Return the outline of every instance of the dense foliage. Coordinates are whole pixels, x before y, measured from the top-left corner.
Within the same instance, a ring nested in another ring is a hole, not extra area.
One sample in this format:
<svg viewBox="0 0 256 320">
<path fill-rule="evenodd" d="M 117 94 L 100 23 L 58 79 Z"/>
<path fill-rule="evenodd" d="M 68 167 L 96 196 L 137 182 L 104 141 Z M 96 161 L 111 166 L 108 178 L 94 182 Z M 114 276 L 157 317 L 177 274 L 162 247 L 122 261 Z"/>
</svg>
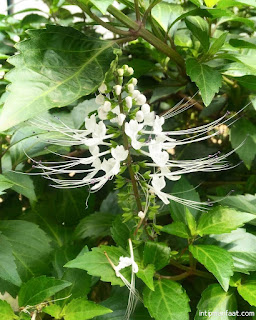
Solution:
<svg viewBox="0 0 256 320">
<path fill-rule="evenodd" d="M 0 293 L 4 294 L 0 303 L 0 320 L 27 319 L 101 320 L 110 319 L 172 320 L 205 319 L 255 319 L 256 305 L 256 165 L 256 124 L 255 120 L 256 98 L 256 5 L 254 0 L 165 0 L 122 0 L 117 3 L 110 0 L 44 0 L 49 9 L 47 13 L 31 8 L 20 21 L 15 14 L 0 16 L 0 158 Z M 80 11 L 74 14 L 68 8 L 78 6 Z M 101 161 L 105 153 L 113 157 Z"/>
</svg>

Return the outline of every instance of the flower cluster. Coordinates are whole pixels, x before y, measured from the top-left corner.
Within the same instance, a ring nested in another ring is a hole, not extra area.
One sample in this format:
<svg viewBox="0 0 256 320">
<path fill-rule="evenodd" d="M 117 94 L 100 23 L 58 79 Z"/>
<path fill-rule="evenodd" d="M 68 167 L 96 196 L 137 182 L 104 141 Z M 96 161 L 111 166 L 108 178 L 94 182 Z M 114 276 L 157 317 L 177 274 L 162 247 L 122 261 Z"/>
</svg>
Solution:
<svg viewBox="0 0 256 320">
<path fill-rule="evenodd" d="M 69 146 L 78 145 L 87 146 L 90 156 L 82 158 L 67 156 L 65 161 L 54 163 L 48 163 L 38 162 L 33 166 L 42 170 L 42 174 L 53 181 L 55 187 L 64 188 L 73 188 L 85 186 L 90 186 L 92 191 L 97 191 L 110 179 L 119 174 L 128 157 L 130 148 L 146 158 L 145 166 L 151 170 L 150 178 L 147 182 L 147 189 L 167 204 L 171 201 L 177 201 L 194 208 L 200 208 L 204 204 L 186 200 L 165 192 L 166 180 L 177 181 L 184 174 L 195 172 L 206 172 L 217 171 L 229 168 L 230 166 L 225 159 L 229 154 L 221 155 L 217 154 L 193 160 L 174 160 L 172 154 L 175 147 L 200 141 L 211 138 L 219 133 L 216 128 L 221 124 L 227 124 L 226 115 L 208 124 L 183 130 L 171 131 L 164 131 L 163 127 L 166 120 L 186 110 L 192 106 L 189 102 L 178 104 L 162 116 L 156 115 L 147 102 L 146 96 L 136 89 L 137 79 L 132 77 L 133 69 L 125 65 L 116 71 L 116 84 L 104 83 L 99 87 L 99 93 L 96 97 L 96 102 L 99 106 L 97 111 L 85 119 L 84 129 L 77 130 L 69 127 L 59 120 L 59 123 L 52 123 L 45 120 L 35 120 L 34 124 L 46 130 L 61 133 L 61 139 L 50 139 L 50 143 Z M 84 179 L 59 179 L 54 177 L 57 175 L 74 173 L 85 174 Z M 128 144 L 124 145 L 124 140 L 120 142 L 120 132 Z"/>
</svg>

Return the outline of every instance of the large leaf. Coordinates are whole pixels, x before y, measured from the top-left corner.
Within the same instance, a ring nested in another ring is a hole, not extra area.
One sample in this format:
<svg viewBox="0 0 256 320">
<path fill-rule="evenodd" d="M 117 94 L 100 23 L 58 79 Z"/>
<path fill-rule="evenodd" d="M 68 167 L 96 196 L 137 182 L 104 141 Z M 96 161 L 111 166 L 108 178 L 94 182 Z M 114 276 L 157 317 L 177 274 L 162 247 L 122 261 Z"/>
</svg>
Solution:
<svg viewBox="0 0 256 320">
<path fill-rule="evenodd" d="M 111 61 L 114 59 L 113 48 L 114 41 L 103 41 L 89 37 L 72 28 L 48 25 L 46 29 L 28 31 L 30 39 L 22 42 L 17 45 L 20 54 L 11 58 L 10 61 L 15 67 L 12 71 L 8 73 L 7 79 L 13 83 L 9 86 L 10 93 L 7 98 L 0 119 L 0 131 L 3 131 L 23 121 L 36 116 L 41 113 L 54 107 L 62 107 L 68 105 L 82 96 L 89 94 L 97 89 L 104 79 L 105 75 L 109 68 Z"/>
<path fill-rule="evenodd" d="M 7 239 L 12 246 L 12 252 L 15 258 L 18 272 L 22 280 L 25 281 L 31 278 L 31 276 L 42 273 L 46 271 L 48 267 L 49 256 L 51 252 L 51 248 L 49 244 L 49 239 L 43 231 L 36 225 L 32 223 L 25 221 L 5 220 L 7 221 L 0 221 L 0 230 Z"/>
<path fill-rule="evenodd" d="M 237 148 L 236 151 L 240 158 L 244 163 L 249 170 L 251 166 L 251 164 L 256 155 L 256 127 L 253 123 L 246 119 L 241 119 L 231 127 L 231 142 L 233 149 Z"/>
<path fill-rule="evenodd" d="M 65 320 L 84 320 L 91 319 L 97 316 L 103 315 L 112 312 L 112 310 L 97 304 L 91 301 L 89 301 L 83 298 L 78 298 L 80 299 L 73 299 L 69 304 L 65 306 L 63 311 L 62 314 L 63 315 Z"/>
<path fill-rule="evenodd" d="M 149 264 L 145 269 L 139 268 L 139 270 L 137 274 L 135 275 L 139 278 L 147 285 L 149 289 L 154 291 L 154 285 L 153 281 L 155 270 L 154 266 L 153 264 Z"/>
<path fill-rule="evenodd" d="M 104 14 L 106 13 L 108 6 L 112 4 L 115 1 L 111 0 L 90 0 L 90 2 L 94 4 L 94 6 Z M 78 1 L 85 2 L 86 2 L 86 0 L 80 0 Z"/>
<path fill-rule="evenodd" d="M 244 229 L 240 228 L 239 229 L 232 231 L 230 234 L 214 235 L 210 237 L 215 240 L 217 245 L 227 250 L 232 255 L 234 262 L 234 271 L 246 273 L 250 271 L 256 271 L 256 236 L 247 232 Z"/>
<path fill-rule="evenodd" d="M 7 238 L 0 234 L 0 278 L 1 278 L 6 281 L 10 282 L 15 285 L 19 286 L 21 284 L 21 280 L 18 274 L 17 269 L 15 262 L 15 259 L 12 253 L 12 247 L 10 243 L 8 242 Z"/>
<path fill-rule="evenodd" d="M 192 244 L 189 248 L 190 251 L 196 259 L 208 269 L 214 275 L 221 285 L 226 292 L 228 290 L 230 278 L 233 274 L 233 262 L 231 254 L 225 250 L 216 246 L 210 245 L 200 245 L 192 246 Z"/>
<path fill-rule="evenodd" d="M 207 65 L 199 63 L 196 59 L 192 58 L 190 58 L 186 60 L 186 67 L 187 73 L 193 82 L 195 82 L 197 86 L 200 90 L 204 104 L 207 106 L 210 104 L 214 96 L 219 90 L 221 86 L 222 82 L 222 78 L 220 73 L 215 69 L 214 69 Z"/>
<path fill-rule="evenodd" d="M 13 182 L 8 179 L 1 174 L 0 175 L 0 194 L 2 194 L 4 190 L 5 190 L 12 187 L 13 186 Z"/>
<path fill-rule="evenodd" d="M 19 307 L 30 305 L 32 306 L 40 303 L 52 296 L 57 292 L 71 285 L 71 283 L 66 281 L 61 280 L 44 276 L 39 277 L 30 279 L 27 283 L 23 284 L 19 292 L 18 298 L 19 298 Z"/>
<path fill-rule="evenodd" d="M 80 255 L 75 259 L 67 263 L 64 267 L 72 268 L 76 268 L 86 270 L 90 275 L 100 277 L 102 281 L 110 282 L 114 285 L 118 285 L 123 286 L 124 284 L 121 279 L 116 276 L 115 272 L 106 257 L 103 251 L 106 251 L 109 257 L 114 264 L 114 265 L 118 265 L 120 256 L 127 256 L 127 253 L 121 248 L 105 246 L 100 246 L 102 247 L 93 248 L 92 251 L 84 253 L 85 254 Z M 125 269 L 123 273 L 126 278 L 129 277 L 129 274 Z"/>
<path fill-rule="evenodd" d="M 242 212 L 226 207 L 219 206 L 208 212 L 202 214 L 200 218 L 197 230 L 198 234 L 202 236 L 208 234 L 218 234 L 227 233 L 240 227 L 244 225 L 245 223 L 255 219 L 256 216 L 245 212 Z"/>
<path fill-rule="evenodd" d="M 0 319 L 3 320 L 14 320 L 19 318 L 14 314 L 14 313 L 10 305 L 5 301 L 0 300 Z"/>
<path fill-rule="evenodd" d="M 192 33 L 200 42 L 205 51 L 207 51 L 209 47 L 210 42 L 209 41 L 209 27 L 208 23 L 204 19 L 199 16 L 190 16 L 185 19 L 186 24 L 188 28 Z"/>
<path fill-rule="evenodd" d="M 95 239 L 110 235 L 110 229 L 113 221 L 115 217 L 116 216 L 110 213 L 104 213 L 98 212 L 90 215 L 81 220 L 77 227 L 76 226 L 75 234 L 75 238 L 78 239 L 83 239 L 89 237 Z"/>
<path fill-rule="evenodd" d="M 169 263 L 170 259 L 170 251 L 171 251 L 169 247 L 162 243 L 152 242 L 146 242 L 143 254 L 143 258 L 144 262 L 145 265 L 149 264 L 153 264 L 155 266 L 155 270 L 159 270 L 166 266 Z"/>
<path fill-rule="evenodd" d="M 188 320 L 189 318 L 190 307 L 189 306 L 189 299 L 186 293 L 180 284 L 169 280 L 163 279 L 165 280 L 159 280 L 154 282 L 155 291 L 151 291 L 148 287 L 145 287 L 143 294 L 145 306 L 148 308 L 150 314 L 154 319 L 159 320 Z"/>
<path fill-rule="evenodd" d="M 194 320 L 208 320 L 206 319 L 217 320 L 219 319 L 224 320 L 235 320 L 234 316 L 231 313 L 236 311 L 237 306 L 236 305 L 236 298 L 233 290 L 229 292 L 225 292 L 218 284 L 214 284 L 209 286 L 206 290 L 203 291 L 202 296 L 197 306 L 197 312 Z M 227 309 L 230 313 L 230 315 L 226 314 Z"/>
<path fill-rule="evenodd" d="M 113 239 L 117 245 L 122 247 L 125 248 L 127 247 L 128 240 L 131 236 L 132 230 L 135 225 L 135 223 L 131 221 L 127 222 L 123 222 L 123 219 L 121 215 L 118 215 L 113 222 L 111 230 L 111 234 Z"/>
<path fill-rule="evenodd" d="M 182 238 L 189 238 L 189 231 L 187 227 L 183 222 L 178 221 L 176 222 L 171 223 L 173 224 L 165 225 L 161 230 L 161 231 L 172 235 L 175 235 Z"/>
</svg>

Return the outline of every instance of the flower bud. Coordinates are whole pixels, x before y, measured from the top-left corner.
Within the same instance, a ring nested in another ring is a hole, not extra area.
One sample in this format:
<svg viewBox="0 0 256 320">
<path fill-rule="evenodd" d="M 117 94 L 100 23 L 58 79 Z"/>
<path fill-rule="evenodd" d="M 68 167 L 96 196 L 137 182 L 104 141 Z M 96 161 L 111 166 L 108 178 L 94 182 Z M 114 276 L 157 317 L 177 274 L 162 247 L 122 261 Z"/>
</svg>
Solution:
<svg viewBox="0 0 256 320">
<path fill-rule="evenodd" d="M 102 83 L 98 89 L 100 93 L 105 93 L 107 91 L 107 87 L 105 83 Z"/>
<path fill-rule="evenodd" d="M 121 77 L 123 77 L 124 74 L 124 70 L 120 68 L 120 69 L 117 70 L 118 75 Z"/>
<path fill-rule="evenodd" d="M 138 122 L 142 122 L 144 119 L 144 115 L 142 111 L 138 111 L 136 114 L 136 119 Z"/>
<path fill-rule="evenodd" d="M 134 90 L 132 94 L 132 98 L 136 98 L 135 99 L 141 94 L 139 90 Z"/>
<path fill-rule="evenodd" d="M 132 78 L 131 81 L 134 86 L 136 86 L 138 82 L 139 81 L 135 78 Z"/>
<path fill-rule="evenodd" d="M 107 120 L 107 114 L 103 109 L 103 107 L 99 107 L 98 110 L 98 116 L 100 120 Z"/>
<path fill-rule="evenodd" d="M 117 85 L 113 87 L 115 91 L 116 95 L 120 95 L 122 90 L 122 86 L 121 85 Z"/>
<path fill-rule="evenodd" d="M 145 104 L 147 99 L 146 98 L 143 94 L 141 94 L 136 98 L 136 102 L 138 105 L 142 105 Z"/>
<path fill-rule="evenodd" d="M 131 94 L 134 90 L 134 86 L 131 82 L 131 84 L 128 84 L 127 88 L 128 86 L 128 90 Z"/>
<path fill-rule="evenodd" d="M 117 118 L 118 119 L 118 123 L 121 127 L 126 117 L 124 114 L 120 113 Z"/>
<path fill-rule="evenodd" d="M 147 104 L 143 104 L 141 108 L 141 111 L 145 114 L 151 113 L 150 112 L 150 106 Z"/>
<path fill-rule="evenodd" d="M 134 69 L 131 67 L 130 66 L 127 70 L 127 72 L 129 75 L 133 75 L 134 73 Z"/>
<path fill-rule="evenodd" d="M 128 96 L 125 98 L 126 106 L 128 109 L 131 109 L 132 105 L 132 97 Z"/>
<path fill-rule="evenodd" d="M 101 94 L 100 94 L 98 95 L 97 95 L 95 100 L 96 104 L 101 105 L 103 105 L 105 101 L 105 97 Z"/>
<path fill-rule="evenodd" d="M 111 110 L 111 103 L 109 101 L 105 101 L 105 102 L 102 108 L 104 111 L 105 112 L 107 113 L 108 112 Z"/>
<path fill-rule="evenodd" d="M 144 219 L 146 214 L 144 213 L 146 212 L 140 211 L 138 214 L 138 216 L 141 220 Z"/>
</svg>

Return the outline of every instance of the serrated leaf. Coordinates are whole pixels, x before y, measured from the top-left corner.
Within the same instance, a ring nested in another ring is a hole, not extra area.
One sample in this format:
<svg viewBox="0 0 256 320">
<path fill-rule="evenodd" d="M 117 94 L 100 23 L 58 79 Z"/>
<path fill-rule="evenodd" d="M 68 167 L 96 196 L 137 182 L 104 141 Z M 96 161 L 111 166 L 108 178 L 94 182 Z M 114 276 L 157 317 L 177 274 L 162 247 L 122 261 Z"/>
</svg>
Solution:
<svg viewBox="0 0 256 320">
<path fill-rule="evenodd" d="M 233 262 L 231 254 L 225 250 L 216 246 L 212 245 L 198 245 L 192 246 L 192 245 L 188 247 L 190 251 L 194 257 L 196 259 L 202 264 L 204 265 L 206 269 L 212 273 L 216 278 L 226 292 L 228 290 L 230 278 L 233 274 Z"/>
<path fill-rule="evenodd" d="M 62 107 L 68 105 L 82 96 L 87 95 L 96 90 L 103 81 L 111 62 L 114 58 L 113 49 L 114 41 L 103 41 L 89 37 L 70 27 L 53 26 L 49 25 L 46 29 L 36 30 L 29 30 L 30 39 L 19 43 L 17 46 L 20 54 L 12 57 L 9 62 L 16 67 L 5 77 L 12 83 L 9 87 L 10 93 L 7 98 L 0 119 L 0 130 L 4 131 L 13 126 L 23 121 L 36 116 L 41 113 L 49 109 L 56 107 Z"/>
<path fill-rule="evenodd" d="M 235 294 L 233 290 L 226 292 L 217 284 L 213 284 L 203 291 L 202 296 L 197 306 L 197 312 L 194 320 L 209 320 L 207 319 L 217 320 L 221 318 L 221 320 L 233 320 L 235 315 L 231 315 L 226 314 L 226 309 L 231 313 L 236 311 L 237 307 Z M 201 314 L 198 312 L 204 312 Z M 222 314 L 220 318 L 219 314 Z"/>
<path fill-rule="evenodd" d="M 0 231 L 0 278 L 13 284 L 17 286 L 21 286 L 21 280 L 19 275 L 17 271 L 17 268 L 15 263 L 15 259 L 12 253 L 12 247 L 5 236 L 3 236 Z"/>
<path fill-rule="evenodd" d="M 37 199 L 33 182 L 30 176 L 18 173 L 13 171 L 14 172 L 5 172 L 4 175 L 6 178 L 10 180 L 13 184 L 12 189 L 18 193 L 19 193 L 25 196 L 31 200 L 32 201 L 36 201 Z"/>
<path fill-rule="evenodd" d="M 250 280 L 239 283 L 241 284 L 237 287 L 238 292 L 243 298 L 245 300 L 252 306 L 256 306 L 256 280 Z"/>
<path fill-rule="evenodd" d="M 152 264 L 155 266 L 155 270 L 159 270 L 169 264 L 170 258 L 170 252 L 171 252 L 170 248 L 166 245 L 162 243 L 152 242 L 146 242 L 144 249 L 143 256 L 144 263 L 145 265 Z"/>
<path fill-rule="evenodd" d="M 91 319 L 97 316 L 98 316 L 113 312 L 109 309 L 102 306 L 91 301 L 89 301 L 83 298 L 78 298 L 80 299 L 73 299 L 69 304 L 65 306 L 62 312 L 62 317 L 63 315 L 65 320 L 84 320 Z"/>
<path fill-rule="evenodd" d="M 217 234 L 228 233 L 244 225 L 245 223 L 255 219 L 256 217 L 255 215 L 244 212 L 239 211 L 226 207 L 219 206 L 207 212 L 202 214 L 200 218 L 197 230 L 198 234 L 202 236 L 209 234 Z"/>
<path fill-rule="evenodd" d="M 2 301 L 0 298 L 0 319 L 3 320 L 14 320 L 19 318 L 14 314 L 14 313 L 10 305 L 5 301 Z"/>
<path fill-rule="evenodd" d="M 144 303 L 152 317 L 157 320 L 188 320 L 189 318 L 190 307 L 189 306 L 189 299 L 186 293 L 180 284 L 169 280 L 164 279 L 162 280 L 154 281 L 155 291 L 151 291 L 149 288 L 145 287 L 143 294 L 144 299 Z"/>
<path fill-rule="evenodd" d="M 198 16 L 190 16 L 185 19 L 185 22 L 188 28 L 192 33 L 200 42 L 205 51 L 207 51 L 209 48 L 210 43 L 209 40 L 209 26 L 208 24 L 202 17 Z"/>
<path fill-rule="evenodd" d="M 207 106 L 210 104 L 214 96 L 219 90 L 222 84 L 222 79 L 221 75 L 217 70 L 212 68 L 209 66 L 204 64 L 200 64 L 197 60 L 193 58 L 190 58 L 186 60 L 186 67 L 187 73 L 192 81 L 195 82 L 201 93 L 204 104 Z"/>
<path fill-rule="evenodd" d="M 61 319 L 62 317 L 61 315 L 62 309 L 59 305 L 55 304 L 51 304 L 51 305 L 45 307 L 42 311 L 50 315 L 56 319 Z"/>
<path fill-rule="evenodd" d="M 93 239 L 95 239 L 103 237 L 107 235 L 110 235 L 110 229 L 113 221 L 115 217 L 116 216 L 110 213 L 104 213 L 98 212 L 90 215 L 81 220 L 75 230 L 75 234 L 74 235 L 75 239 L 83 239 L 89 237 Z"/>
<path fill-rule="evenodd" d="M 242 118 L 236 123 L 232 126 L 230 133 L 230 138 L 233 149 L 237 148 L 236 152 L 240 158 L 244 163 L 249 170 L 254 159 L 256 155 L 256 127 L 253 123 L 246 119 Z"/>
<path fill-rule="evenodd" d="M 114 264 L 114 265 L 118 265 L 120 256 L 127 256 L 127 252 L 121 248 L 119 248 L 112 246 L 100 246 L 102 247 L 93 248 L 92 251 L 84 253 L 84 254 L 69 262 L 64 267 L 72 268 L 76 268 L 86 270 L 90 275 L 100 277 L 102 281 L 110 282 L 114 285 L 118 285 L 123 286 L 124 284 L 121 279 L 116 276 L 115 272 L 108 261 L 104 253 L 105 250 L 109 257 Z M 125 270 L 121 273 L 127 278 L 129 278 L 129 271 Z"/>
<path fill-rule="evenodd" d="M 49 244 L 50 240 L 42 230 L 38 226 L 33 223 L 25 221 L 16 220 L 0 221 L 0 230 L 7 239 L 12 246 L 12 252 L 15 258 L 16 263 L 18 272 L 22 280 L 26 281 L 31 278 L 31 276 L 45 272 L 48 268 L 48 263 L 50 254 L 52 249 Z"/>
<path fill-rule="evenodd" d="M 40 303 L 44 301 L 48 298 L 52 296 L 59 291 L 71 285 L 71 283 L 66 281 L 61 280 L 44 276 L 39 277 L 30 279 L 29 281 L 22 285 L 18 295 L 19 306 L 24 307 L 28 305 L 33 306 Z"/>
<path fill-rule="evenodd" d="M 229 234 L 214 235 L 210 237 L 215 240 L 214 244 L 215 244 L 227 250 L 231 254 L 234 261 L 234 271 L 238 272 L 247 273 L 250 271 L 256 271 L 256 236 L 247 232 L 244 229 L 240 228 L 233 231 Z"/>
<path fill-rule="evenodd" d="M 154 278 L 155 268 L 153 264 L 148 264 L 146 268 L 139 268 L 139 270 L 136 275 L 139 278 L 147 285 L 150 290 L 154 291 L 154 284 L 153 282 Z"/>
<path fill-rule="evenodd" d="M 183 177 L 178 181 L 176 182 L 173 189 L 172 188 L 172 192 L 178 194 L 178 197 L 183 199 L 190 200 L 198 202 L 200 202 L 199 194 L 198 194 L 193 186 L 186 180 L 187 179 Z M 172 219 L 175 221 L 180 221 L 186 224 L 187 223 L 186 218 L 186 213 L 187 207 L 182 204 L 173 201 L 170 203 L 171 215 Z M 198 213 L 198 210 L 191 208 L 189 209 L 193 216 L 196 218 Z"/>
<path fill-rule="evenodd" d="M 175 235 L 182 238 L 189 238 L 189 232 L 187 226 L 182 222 L 178 221 L 176 222 L 172 222 L 174 223 L 164 226 L 161 230 L 161 231 L 169 234 Z"/>
</svg>

